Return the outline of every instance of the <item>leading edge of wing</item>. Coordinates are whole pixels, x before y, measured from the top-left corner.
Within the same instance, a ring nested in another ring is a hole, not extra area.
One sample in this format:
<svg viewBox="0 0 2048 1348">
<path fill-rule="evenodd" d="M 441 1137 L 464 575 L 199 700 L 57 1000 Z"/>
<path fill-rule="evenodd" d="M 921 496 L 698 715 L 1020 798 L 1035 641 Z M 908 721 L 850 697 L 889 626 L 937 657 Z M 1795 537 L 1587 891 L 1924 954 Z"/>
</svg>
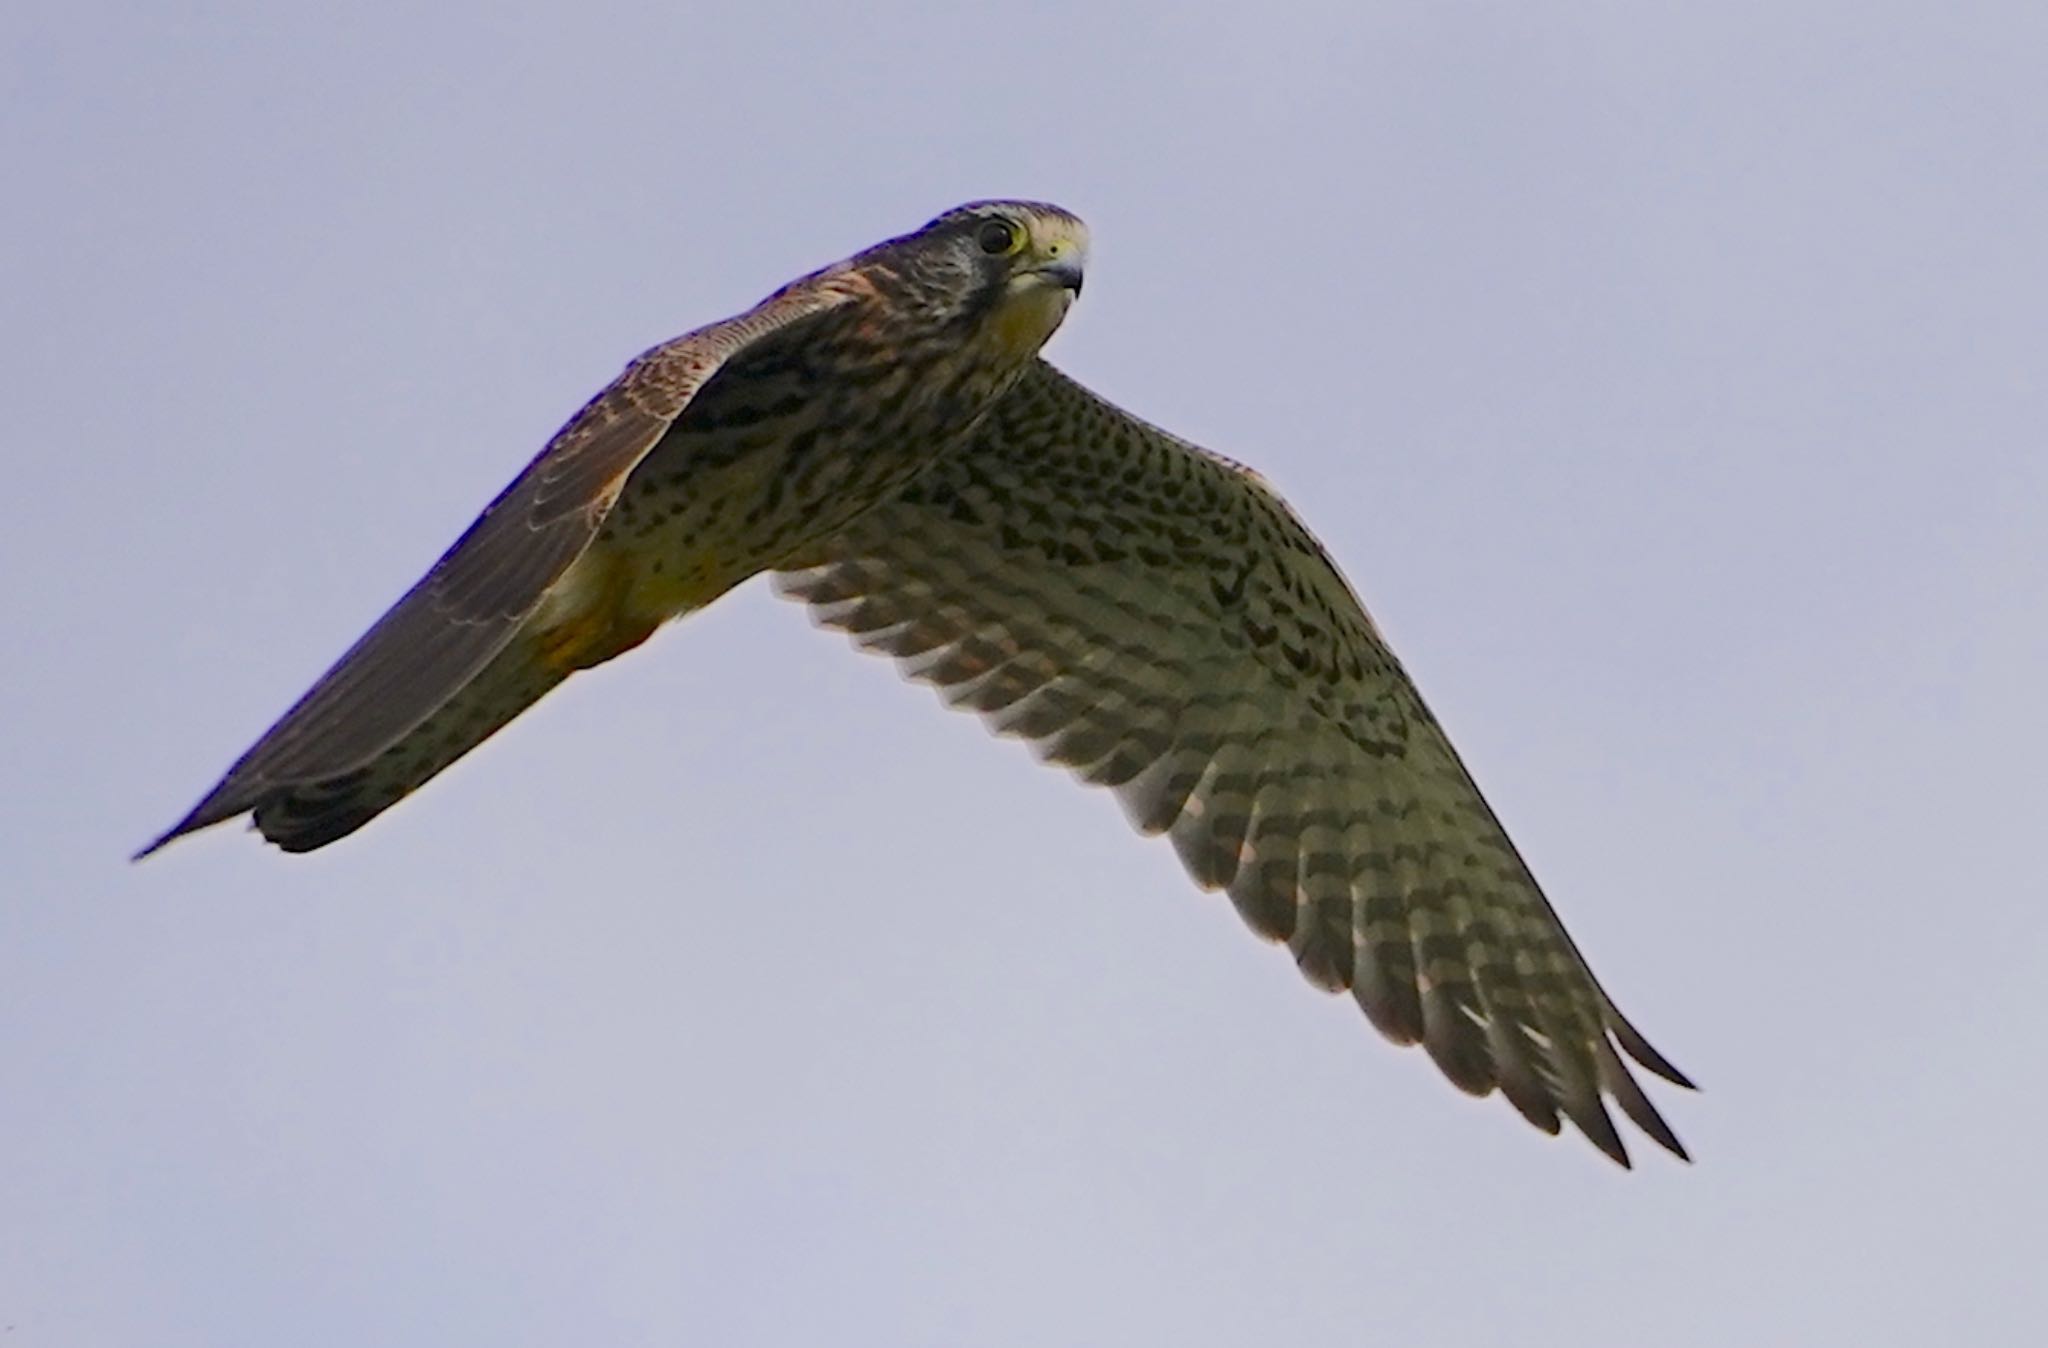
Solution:
<svg viewBox="0 0 2048 1348">
<path fill-rule="evenodd" d="M 723 364 L 746 347 L 790 325 L 847 303 L 859 292 L 843 273 L 830 268 L 783 289 L 752 310 L 650 349 L 579 410 L 419 581 L 301 697 L 179 822 L 133 856 L 139 861 L 177 838 L 247 812 L 282 786 L 340 775 L 366 764 L 429 716 L 498 653 L 596 534 L 628 476 Z"/>
</svg>

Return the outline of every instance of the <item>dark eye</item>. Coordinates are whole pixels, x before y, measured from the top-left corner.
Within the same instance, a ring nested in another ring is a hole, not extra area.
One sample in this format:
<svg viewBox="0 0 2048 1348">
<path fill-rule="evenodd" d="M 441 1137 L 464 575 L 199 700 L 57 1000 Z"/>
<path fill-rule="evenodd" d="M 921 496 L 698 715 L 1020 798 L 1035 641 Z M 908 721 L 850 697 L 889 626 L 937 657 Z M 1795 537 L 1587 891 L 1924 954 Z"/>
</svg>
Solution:
<svg viewBox="0 0 2048 1348">
<path fill-rule="evenodd" d="M 983 252 L 990 255 L 1002 255 L 1014 250 L 1018 240 L 1018 230 L 1012 223 L 1001 219 L 991 219 L 984 222 L 978 227 L 976 235 L 977 243 Z"/>
</svg>

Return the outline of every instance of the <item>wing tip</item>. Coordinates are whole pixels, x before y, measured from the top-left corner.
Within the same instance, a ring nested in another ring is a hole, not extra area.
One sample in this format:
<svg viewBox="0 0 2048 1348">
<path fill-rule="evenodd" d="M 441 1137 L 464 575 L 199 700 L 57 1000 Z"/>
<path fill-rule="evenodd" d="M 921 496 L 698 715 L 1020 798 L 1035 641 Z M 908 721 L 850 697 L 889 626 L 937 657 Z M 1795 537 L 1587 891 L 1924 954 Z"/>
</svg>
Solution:
<svg viewBox="0 0 2048 1348">
<path fill-rule="evenodd" d="M 1684 1089 L 1697 1091 L 1701 1088 L 1688 1076 L 1657 1051 L 1638 1030 L 1624 1018 L 1610 1004 L 1608 1010 L 1611 1032 L 1615 1040 L 1631 1059 L 1660 1078 Z"/>
<path fill-rule="evenodd" d="M 182 828 L 173 828 L 131 854 L 128 860 L 132 864 L 141 862 L 162 849 L 183 834 Z"/>
<path fill-rule="evenodd" d="M 180 838 L 230 820 L 253 809 L 253 802 L 242 800 L 232 789 L 233 775 L 222 781 L 172 827 L 131 855 L 130 864 L 141 862 Z"/>
</svg>

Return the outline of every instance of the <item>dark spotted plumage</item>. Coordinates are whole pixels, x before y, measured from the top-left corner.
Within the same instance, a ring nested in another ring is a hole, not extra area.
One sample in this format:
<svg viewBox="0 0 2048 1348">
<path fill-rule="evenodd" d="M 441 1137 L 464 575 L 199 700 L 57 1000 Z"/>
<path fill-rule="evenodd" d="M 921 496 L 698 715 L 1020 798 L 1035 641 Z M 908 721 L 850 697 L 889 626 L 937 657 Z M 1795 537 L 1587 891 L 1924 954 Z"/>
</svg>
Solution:
<svg viewBox="0 0 2048 1348">
<path fill-rule="evenodd" d="M 1350 994 L 1389 1039 L 1423 1045 L 1452 1082 L 1476 1094 L 1499 1089 L 1529 1121 L 1554 1134 L 1568 1118 L 1610 1157 L 1628 1163 L 1605 1100 L 1671 1152 L 1685 1154 L 1623 1059 L 1684 1085 L 1602 991 L 1413 685 L 1320 545 L 1257 475 L 1124 414 L 1035 358 L 1079 287 L 1086 232 L 1064 211 L 1025 203 L 978 203 L 792 284 L 749 313 L 654 349 L 586 407 L 421 582 L 156 845 L 245 811 L 281 847 L 306 851 L 352 832 L 480 742 L 571 673 L 631 648 L 659 625 L 765 570 L 817 616 L 1085 780 L 1113 789 L 1140 830 L 1168 835 L 1197 883 L 1225 891 L 1253 930 L 1287 946 L 1311 982 Z"/>
<path fill-rule="evenodd" d="M 906 672 L 1088 782 L 1112 788 L 1141 831 L 1168 834 L 1197 883 L 1225 890 L 1256 932 L 1287 945 L 1311 982 L 1353 994 L 1375 1026 L 1397 1043 L 1422 1043 L 1454 1083 L 1482 1095 L 1497 1087 L 1536 1126 L 1555 1133 L 1566 1116 L 1616 1161 L 1627 1155 L 1601 1100 L 1606 1095 L 1662 1146 L 1685 1154 L 1615 1049 L 1676 1083 L 1690 1084 L 1644 1041 L 1601 990 L 1411 682 L 1320 545 L 1257 475 L 1128 416 L 1040 361 L 1001 399 L 970 442 L 777 578 L 779 587 L 867 649 L 897 656 Z"/>
</svg>

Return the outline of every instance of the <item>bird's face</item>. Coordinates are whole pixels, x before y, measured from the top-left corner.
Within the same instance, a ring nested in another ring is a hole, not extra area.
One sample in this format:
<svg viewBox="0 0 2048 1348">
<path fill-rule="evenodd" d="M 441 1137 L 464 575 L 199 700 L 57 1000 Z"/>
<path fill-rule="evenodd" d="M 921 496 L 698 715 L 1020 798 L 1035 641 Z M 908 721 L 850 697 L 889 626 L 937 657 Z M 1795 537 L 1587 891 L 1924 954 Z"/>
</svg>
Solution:
<svg viewBox="0 0 2048 1348">
<path fill-rule="evenodd" d="M 1069 212 L 1046 203 L 987 201 L 957 207 L 897 243 L 905 273 L 917 280 L 944 311 L 947 323 L 963 325 L 972 345 L 988 344 L 993 355 L 1020 364 L 1036 353 L 1058 326 L 1082 287 L 1088 243 L 1087 227 Z"/>
</svg>

